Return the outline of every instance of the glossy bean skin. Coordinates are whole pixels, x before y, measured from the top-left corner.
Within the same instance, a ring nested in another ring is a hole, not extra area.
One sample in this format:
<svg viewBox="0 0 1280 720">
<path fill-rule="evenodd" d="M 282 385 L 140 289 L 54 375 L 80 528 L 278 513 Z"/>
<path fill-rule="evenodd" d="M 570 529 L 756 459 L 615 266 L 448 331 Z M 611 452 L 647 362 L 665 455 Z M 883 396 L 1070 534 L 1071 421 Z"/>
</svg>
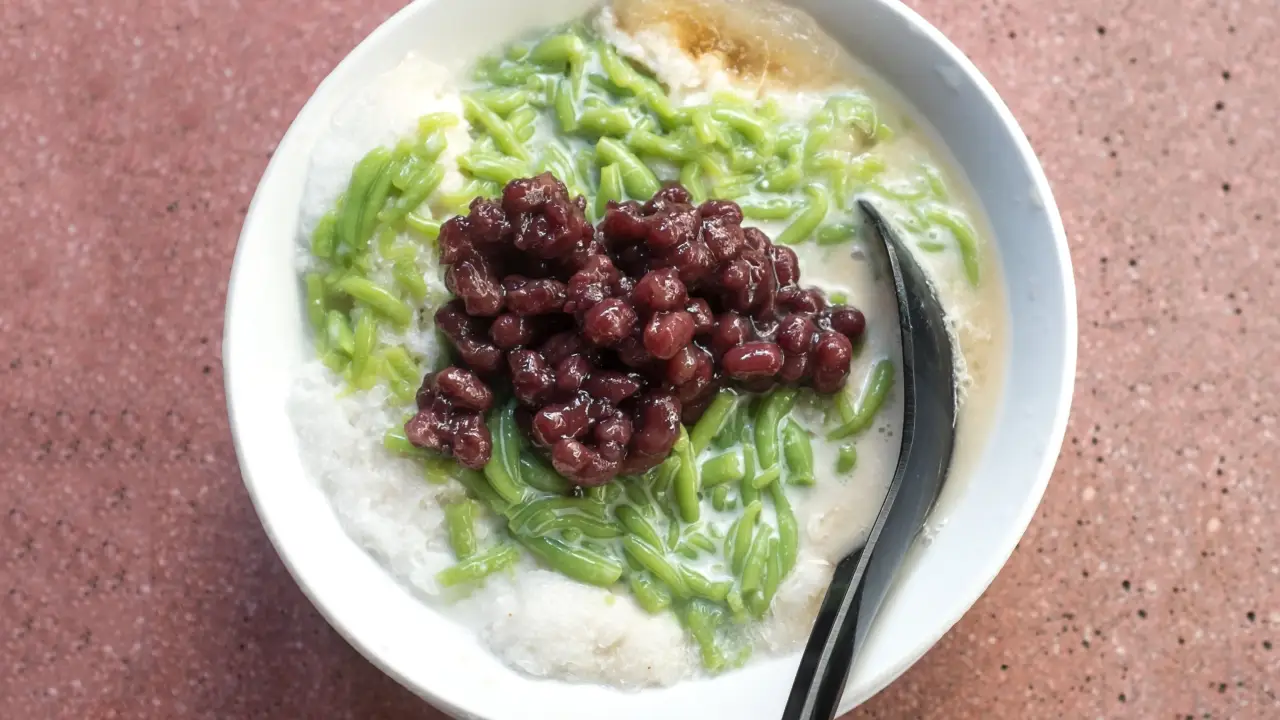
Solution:
<svg viewBox="0 0 1280 720">
<path fill-rule="evenodd" d="M 472 372 L 460 368 L 450 367 L 437 374 L 435 378 L 436 386 L 458 406 L 482 412 L 486 411 L 493 405 L 493 393 L 485 383 Z"/>
<path fill-rule="evenodd" d="M 775 343 L 765 342 L 751 342 L 729 349 L 724 356 L 723 363 L 726 373 L 732 377 L 740 379 L 775 376 L 782 369 L 783 357 L 782 351 Z"/>
<path fill-rule="evenodd" d="M 756 474 L 752 481 L 753 488 L 758 491 L 766 488 L 772 484 L 778 481 L 781 476 L 781 469 L 779 465 L 775 465 L 762 470 Z"/>
</svg>

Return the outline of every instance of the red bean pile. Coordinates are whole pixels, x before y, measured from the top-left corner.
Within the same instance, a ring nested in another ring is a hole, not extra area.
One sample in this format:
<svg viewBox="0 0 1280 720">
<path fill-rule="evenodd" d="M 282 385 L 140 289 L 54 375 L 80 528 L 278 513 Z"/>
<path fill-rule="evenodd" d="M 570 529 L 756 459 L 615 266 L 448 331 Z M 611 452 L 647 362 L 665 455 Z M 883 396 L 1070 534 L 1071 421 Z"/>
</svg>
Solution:
<svg viewBox="0 0 1280 720">
<path fill-rule="evenodd" d="M 436 327 L 451 341 L 461 365 L 425 378 L 417 399 L 420 412 L 406 424 L 406 436 L 417 446 L 451 453 L 466 467 L 481 468 L 492 453 L 492 440 L 481 414 L 493 405 L 492 385 L 506 377 L 520 406 L 516 417 L 535 445 L 549 450 L 554 469 L 577 485 L 590 486 L 655 467 L 669 454 L 679 435 L 679 424 L 696 422 L 720 388 L 731 381 L 750 391 L 765 391 L 780 383 L 807 384 L 823 394 L 838 391 L 848 379 L 854 344 L 865 331 L 865 316 L 854 307 L 830 306 L 819 289 L 800 287 L 798 260 L 791 248 L 773 245 L 763 231 L 742 227 L 743 215 L 736 203 L 712 200 L 695 207 L 685 188 L 669 184 L 647 203 L 612 203 L 598 229 L 586 220 L 584 197 L 570 198 L 564 185 L 548 173 L 507 184 L 500 202 L 477 197 L 468 213 L 443 224 L 439 240 L 448 286 L 457 298 L 436 311 Z"/>
</svg>

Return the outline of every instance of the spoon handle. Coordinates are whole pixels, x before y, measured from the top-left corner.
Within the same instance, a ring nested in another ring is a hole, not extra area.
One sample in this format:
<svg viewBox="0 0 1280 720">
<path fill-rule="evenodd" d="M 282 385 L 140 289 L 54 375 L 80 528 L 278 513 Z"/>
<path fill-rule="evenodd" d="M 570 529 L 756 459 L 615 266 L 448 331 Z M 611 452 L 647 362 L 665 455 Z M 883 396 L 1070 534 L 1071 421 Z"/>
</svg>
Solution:
<svg viewBox="0 0 1280 720">
<path fill-rule="evenodd" d="M 783 716 L 783 720 L 830 720 L 838 707 L 855 654 L 857 632 L 861 602 L 865 587 L 860 581 L 864 551 L 858 550 L 842 559 L 835 569 L 832 583 L 824 599 L 801 660 Z"/>
<path fill-rule="evenodd" d="M 904 423 L 903 447 L 898 468 L 865 545 L 846 556 L 838 563 L 803 654 L 783 716 L 783 720 L 831 720 L 835 715 L 854 659 L 888 591 L 893 576 L 929 506 L 921 506 L 922 497 L 908 498 L 911 502 L 894 502 L 903 484 L 900 479 L 908 469 L 911 448 L 910 423 Z M 888 536 L 887 542 L 880 543 L 882 535 Z"/>
<path fill-rule="evenodd" d="M 885 245 L 897 296 L 902 343 L 904 416 L 901 447 L 894 475 L 864 547 L 849 554 L 838 563 L 801 660 L 782 720 L 830 720 L 836 713 L 853 662 L 891 586 L 892 580 L 936 499 L 952 458 L 956 412 L 952 349 L 942 310 L 925 273 L 875 207 L 860 199 L 859 205 Z"/>
</svg>

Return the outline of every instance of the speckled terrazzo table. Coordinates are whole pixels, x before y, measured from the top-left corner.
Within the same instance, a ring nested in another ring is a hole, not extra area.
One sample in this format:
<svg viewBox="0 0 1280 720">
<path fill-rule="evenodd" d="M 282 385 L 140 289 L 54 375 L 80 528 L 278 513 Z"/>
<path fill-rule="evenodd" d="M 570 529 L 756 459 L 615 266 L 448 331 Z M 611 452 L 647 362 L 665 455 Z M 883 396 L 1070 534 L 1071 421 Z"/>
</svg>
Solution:
<svg viewBox="0 0 1280 720">
<path fill-rule="evenodd" d="M 239 226 L 273 145 L 313 88 L 347 50 L 400 4 L 397 0 L 85 3 L 9 0 L 0 14 L 0 444 L 0 718 L 441 718 L 350 650 L 306 601 L 272 551 L 241 484 L 227 426 L 219 360 L 223 295 Z M 1074 411 L 1058 470 L 1029 532 L 991 589 L 934 650 L 854 718 L 1280 718 L 1280 481 L 1276 421 L 1280 413 L 1277 207 L 1280 50 L 1274 0 L 921 2 L 915 5 L 974 58 L 1023 122 L 1054 186 L 1070 234 L 1080 298 L 1080 362 Z"/>
</svg>

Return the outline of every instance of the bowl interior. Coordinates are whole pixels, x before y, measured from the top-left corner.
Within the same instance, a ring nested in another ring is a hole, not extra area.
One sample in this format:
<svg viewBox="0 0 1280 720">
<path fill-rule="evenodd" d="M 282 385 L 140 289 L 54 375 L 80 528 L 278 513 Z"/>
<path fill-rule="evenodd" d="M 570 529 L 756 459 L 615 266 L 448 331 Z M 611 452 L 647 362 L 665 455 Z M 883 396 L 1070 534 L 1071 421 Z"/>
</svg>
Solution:
<svg viewBox="0 0 1280 720">
<path fill-rule="evenodd" d="M 278 551 L 303 589 L 334 627 L 382 669 L 455 716 L 487 718 L 704 718 L 708 704 L 722 717 L 777 718 L 785 701 L 798 656 L 768 659 L 721 677 L 636 693 L 529 679 L 500 664 L 468 630 L 444 618 L 400 586 L 344 534 L 320 489 L 305 476 L 285 406 L 293 373 L 308 355 L 302 300 L 294 266 L 298 213 L 310 152 L 334 112 L 368 77 L 391 69 L 412 49 L 453 70 L 515 35 L 574 18 L 595 4 L 590 0 L 418 0 L 379 28 L 326 79 L 289 129 L 261 181 L 243 228 L 229 290 L 224 346 L 228 403 L 243 475 L 261 518 Z M 1037 506 L 1059 449 L 1068 411 L 1075 364 L 1075 297 L 1062 226 L 1042 171 L 1008 110 L 970 63 L 933 28 L 894 0 L 799 0 L 829 32 L 900 91 L 938 132 L 973 185 L 994 229 L 1009 308 L 1009 355 L 1000 408 L 973 477 L 960 491 L 946 494 L 935 512 L 946 520 L 929 544 L 917 543 L 850 677 L 842 709 L 848 709 L 886 685 L 926 651 L 975 602 L 1008 557 Z"/>
</svg>

